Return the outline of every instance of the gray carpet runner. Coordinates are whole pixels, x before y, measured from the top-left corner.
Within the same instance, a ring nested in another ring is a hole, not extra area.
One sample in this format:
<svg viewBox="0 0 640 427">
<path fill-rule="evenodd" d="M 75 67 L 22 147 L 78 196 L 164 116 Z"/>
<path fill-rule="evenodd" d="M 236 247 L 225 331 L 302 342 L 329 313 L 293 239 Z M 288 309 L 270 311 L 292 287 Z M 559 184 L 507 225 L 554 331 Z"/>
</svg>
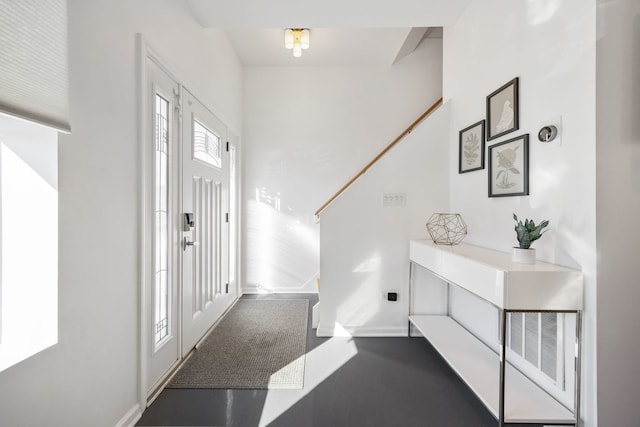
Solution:
<svg viewBox="0 0 640 427">
<path fill-rule="evenodd" d="M 192 355 L 171 381 L 166 388 L 217 388 L 240 389 L 295 389 L 303 387 L 308 311 L 308 300 L 285 300 L 241 299 L 220 321 L 201 345 Z"/>
</svg>

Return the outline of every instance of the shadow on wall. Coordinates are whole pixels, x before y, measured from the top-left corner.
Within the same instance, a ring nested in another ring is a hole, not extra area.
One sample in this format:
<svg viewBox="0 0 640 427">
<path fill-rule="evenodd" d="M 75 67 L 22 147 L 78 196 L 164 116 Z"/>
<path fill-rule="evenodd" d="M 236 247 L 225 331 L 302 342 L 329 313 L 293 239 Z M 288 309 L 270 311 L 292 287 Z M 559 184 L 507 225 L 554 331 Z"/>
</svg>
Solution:
<svg viewBox="0 0 640 427">
<path fill-rule="evenodd" d="M 280 193 L 269 193 L 265 188 L 255 189 L 255 199 L 247 201 L 247 290 L 262 292 L 298 292 L 315 291 L 318 274 L 319 244 L 319 232 L 317 226 L 306 225 L 291 215 L 282 211 Z"/>
</svg>

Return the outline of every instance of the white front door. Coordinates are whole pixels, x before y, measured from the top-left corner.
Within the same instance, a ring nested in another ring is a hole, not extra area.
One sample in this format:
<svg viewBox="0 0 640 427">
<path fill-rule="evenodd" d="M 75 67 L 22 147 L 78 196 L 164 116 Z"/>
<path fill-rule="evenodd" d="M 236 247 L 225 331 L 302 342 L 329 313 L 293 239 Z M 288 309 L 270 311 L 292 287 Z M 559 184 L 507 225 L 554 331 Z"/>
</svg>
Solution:
<svg viewBox="0 0 640 427">
<path fill-rule="evenodd" d="M 227 150 L 227 130 L 225 125 L 187 90 L 183 88 L 182 145 L 182 211 L 183 221 L 182 244 L 182 316 L 183 320 L 182 355 L 187 355 L 235 298 L 235 292 L 229 293 L 228 284 L 229 228 L 228 224 L 229 172 L 229 158 Z"/>
<path fill-rule="evenodd" d="M 154 391 L 168 373 L 180 360 L 179 344 L 178 301 L 180 241 L 181 235 L 177 223 L 179 212 L 178 184 L 179 180 L 179 96 L 180 86 L 171 76 L 152 60 L 147 57 L 146 62 L 147 87 L 145 91 L 148 115 L 145 146 L 148 175 L 145 191 L 146 229 L 145 234 L 147 291 L 145 295 L 145 311 L 148 315 L 143 344 L 146 348 L 146 380 L 145 389 L 148 394 Z"/>
</svg>

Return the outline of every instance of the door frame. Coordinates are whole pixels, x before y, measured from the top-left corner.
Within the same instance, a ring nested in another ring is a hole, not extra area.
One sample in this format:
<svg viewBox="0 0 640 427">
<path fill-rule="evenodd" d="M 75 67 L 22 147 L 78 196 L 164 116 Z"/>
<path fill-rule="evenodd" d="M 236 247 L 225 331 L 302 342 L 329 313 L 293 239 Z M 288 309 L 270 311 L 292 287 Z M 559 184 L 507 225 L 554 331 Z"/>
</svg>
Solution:
<svg viewBox="0 0 640 427">
<path fill-rule="evenodd" d="M 230 151 L 232 146 L 235 151 L 235 173 L 236 177 L 235 186 L 235 205 L 232 206 L 231 193 L 231 179 L 229 179 L 229 212 L 231 217 L 232 208 L 236 214 L 234 228 L 229 223 L 229 243 L 233 232 L 235 235 L 235 253 L 233 253 L 233 258 L 235 261 L 235 280 L 233 290 L 238 298 L 242 295 L 241 293 L 240 280 L 242 269 L 241 256 L 242 238 L 242 234 L 240 233 L 242 221 L 241 207 L 242 193 L 242 172 L 240 158 L 241 154 L 240 149 L 240 138 L 235 132 L 228 128 L 227 142 L 229 146 Z M 230 153 L 229 154 L 229 174 L 232 168 Z M 232 254 L 230 250 L 229 255 L 230 261 Z M 231 261 L 228 266 L 231 268 Z"/>
<path fill-rule="evenodd" d="M 138 373 L 137 384 L 138 404 L 136 410 L 140 415 L 159 393 L 155 394 L 149 398 L 147 389 L 149 349 L 147 343 L 150 320 L 146 302 L 152 291 L 152 274 L 148 269 L 148 258 L 152 256 L 148 223 L 149 207 L 146 202 L 149 196 L 153 163 L 148 145 L 150 129 L 147 122 L 150 115 L 147 90 L 148 80 L 146 65 L 147 58 L 152 61 L 179 85 L 180 99 L 182 101 L 184 88 L 196 88 L 170 70 L 171 69 L 148 43 L 142 34 L 136 33 L 136 48 L 137 106 L 138 174 L 137 178 L 138 196 L 138 213 L 136 220 L 138 229 L 137 238 L 138 245 L 137 258 L 139 284 L 138 289 Z M 228 125 L 228 121 L 214 110 L 210 111 L 220 119 L 235 137 L 237 183 L 236 230 L 237 236 L 236 245 L 236 286 L 231 292 L 235 292 L 235 301 L 241 296 L 243 274 L 241 266 L 242 240 L 241 226 L 242 222 L 242 178 L 240 137 L 236 129 Z M 182 293 L 180 285 L 176 296 L 178 304 L 176 316 L 178 320 L 177 329 L 179 348 L 182 349 Z M 182 187 L 182 151 L 180 148 L 178 156 L 178 188 Z M 171 373 L 175 371 L 185 359 L 181 357 L 169 371 L 167 376 L 157 384 L 162 386 Z M 182 278 L 182 257 L 178 257 L 177 264 L 179 277 Z M 179 198 L 180 212 L 182 212 L 182 194 Z M 207 107 L 212 104 L 205 98 L 203 101 Z"/>
<path fill-rule="evenodd" d="M 151 112 L 149 106 L 147 89 L 149 82 L 146 63 L 149 59 L 179 85 L 180 95 L 182 90 L 179 79 L 146 42 L 140 33 L 136 34 L 138 89 L 138 157 L 139 161 L 138 176 L 138 242 L 139 302 L 138 371 L 138 405 L 141 413 L 152 402 L 155 396 L 149 399 L 149 392 L 147 388 L 148 376 L 148 361 L 150 354 L 148 343 L 148 337 L 151 313 L 147 306 L 147 300 L 151 297 L 153 292 L 152 273 L 149 269 L 149 261 L 153 255 L 153 247 L 150 243 L 153 236 L 148 227 L 148 222 L 151 208 L 147 202 L 150 196 L 152 180 L 153 160 L 148 145 L 151 137 L 148 122 Z M 180 314 L 181 295 L 178 291 L 174 296 L 177 300 L 177 313 L 173 313 L 177 320 L 175 335 L 180 349 L 181 344 L 181 319 Z M 177 169 L 178 179 L 181 172 L 180 154 L 178 152 Z M 181 274 L 181 260 L 179 256 L 176 264 L 177 274 Z M 182 361 L 179 357 L 176 363 L 169 369 L 171 373 Z"/>
</svg>

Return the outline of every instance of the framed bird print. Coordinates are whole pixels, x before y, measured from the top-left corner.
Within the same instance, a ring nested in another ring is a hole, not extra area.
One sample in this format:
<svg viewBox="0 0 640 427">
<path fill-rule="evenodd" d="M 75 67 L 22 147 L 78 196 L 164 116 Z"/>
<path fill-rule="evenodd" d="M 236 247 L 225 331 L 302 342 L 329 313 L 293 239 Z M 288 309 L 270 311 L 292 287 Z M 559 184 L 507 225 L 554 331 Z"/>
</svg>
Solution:
<svg viewBox="0 0 640 427">
<path fill-rule="evenodd" d="M 516 196 L 522 196 L 529 195 L 529 135 L 525 134 L 490 146 L 488 152 L 488 197 Z"/>
<path fill-rule="evenodd" d="M 486 104 L 487 114 L 487 141 L 495 139 L 501 136 L 519 129 L 519 100 L 518 96 L 519 90 L 519 78 L 518 76 L 487 96 Z"/>
<path fill-rule="evenodd" d="M 459 132 L 459 174 L 484 169 L 485 137 L 485 119 L 478 122 L 467 127 Z"/>
</svg>

